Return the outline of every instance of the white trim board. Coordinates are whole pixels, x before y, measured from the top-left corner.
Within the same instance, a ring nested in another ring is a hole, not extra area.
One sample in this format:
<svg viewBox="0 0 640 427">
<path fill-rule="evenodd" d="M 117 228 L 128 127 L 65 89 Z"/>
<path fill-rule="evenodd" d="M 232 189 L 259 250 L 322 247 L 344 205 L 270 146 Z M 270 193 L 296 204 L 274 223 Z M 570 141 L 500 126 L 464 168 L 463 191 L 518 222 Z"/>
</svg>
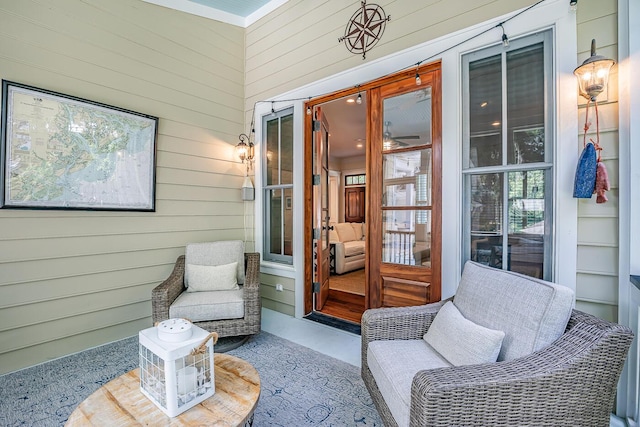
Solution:
<svg viewBox="0 0 640 427">
<path fill-rule="evenodd" d="M 241 27 L 246 28 L 279 7 L 285 4 L 289 0 L 272 0 L 248 16 L 244 17 L 220 10 L 187 0 L 141 0 L 149 3 L 191 14 L 223 22 Z"/>
</svg>

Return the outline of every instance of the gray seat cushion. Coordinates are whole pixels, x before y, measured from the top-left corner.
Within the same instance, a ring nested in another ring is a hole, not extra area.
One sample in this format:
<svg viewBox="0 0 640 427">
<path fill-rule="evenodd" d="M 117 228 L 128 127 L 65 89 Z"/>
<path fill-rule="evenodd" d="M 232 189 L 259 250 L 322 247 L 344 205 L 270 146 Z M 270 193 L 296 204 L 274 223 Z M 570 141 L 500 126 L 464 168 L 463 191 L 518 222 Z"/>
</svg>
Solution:
<svg viewBox="0 0 640 427">
<path fill-rule="evenodd" d="M 422 370 L 453 366 L 422 339 L 418 340 L 391 340 L 373 341 L 368 344 L 367 359 L 367 364 L 386 403 L 399 426 L 408 426 L 410 418 L 411 392 L 412 381 L 416 373 Z"/>
<path fill-rule="evenodd" d="M 209 291 L 197 292 L 182 292 L 169 308 L 169 314 L 170 318 L 184 318 L 194 322 L 233 319 L 239 319 L 244 317 L 244 307 L 243 288 L 236 290 Z"/>
<path fill-rule="evenodd" d="M 454 299 L 454 304 L 465 318 L 484 327 L 505 332 L 502 348 L 497 361 L 512 360 L 530 354 L 549 345 L 564 333 L 574 304 L 574 295 L 572 290 L 567 287 L 511 272 L 500 270 L 469 261 L 465 265 L 461 280 Z"/>
<path fill-rule="evenodd" d="M 235 240 L 231 241 L 222 241 L 199 243 L 193 243 L 187 244 L 185 252 L 185 281 L 188 276 L 188 265 L 191 264 L 211 266 L 217 266 L 237 262 L 237 280 L 239 284 L 243 284 L 245 277 L 244 248 L 244 242 L 240 240 Z M 185 286 L 188 286 L 188 282 L 185 282 Z"/>
</svg>

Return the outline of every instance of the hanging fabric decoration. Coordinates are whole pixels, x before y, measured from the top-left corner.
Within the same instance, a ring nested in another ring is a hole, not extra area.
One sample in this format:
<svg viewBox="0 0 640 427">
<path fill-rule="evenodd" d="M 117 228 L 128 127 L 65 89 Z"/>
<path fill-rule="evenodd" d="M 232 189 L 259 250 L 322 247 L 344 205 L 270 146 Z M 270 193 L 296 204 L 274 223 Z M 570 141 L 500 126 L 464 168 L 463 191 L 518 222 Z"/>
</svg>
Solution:
<svg viewBox="0 0 640 427">
<path fill-rule="evenodd" d="M 587 143 L 584 148 L 578 162 L 575 177 L 573 198 L 591 198 L 595 187 L 596 175 L 596 151 L 593 143 Z"/>
<path fill-rule="evenodd" d="M 574 184 L 574 197 L 579 198 L 591 198 L 593 194 L 597 194 L 596 203 L 604 203 L 608 200 L 605 194 L 610 188 L 607 171 L 605 166 L 601 159 L 601 153 L 602 149 L 599 143 L 599 119 L 597 105 L 597 101 L 594 102 L 596 117 L 596 142 L 592 138 L 588 144 L 586 141 L 586 136 L 590 127 L 590 123 L 588 118 L 590 99 L 586 107 L 583 143 L 583 150 L 578 163 Z"/>
<path fill-rule="evenodd" d="M 599 143 L 599 118 L 598 114 L 597 101 L 594 101 L 594 104 L 596 116 L 596 140 L 595 145 L 598 155 L 596 169 L 596 178 L 593 193 L 597 194 L 596 203 L 604 203 L 608 201 L 604 191 L 610 191 L 610 185 L 606 168 L 604 164 L 601 160 L 601 154 L 602 148 Z"/>
</svg>

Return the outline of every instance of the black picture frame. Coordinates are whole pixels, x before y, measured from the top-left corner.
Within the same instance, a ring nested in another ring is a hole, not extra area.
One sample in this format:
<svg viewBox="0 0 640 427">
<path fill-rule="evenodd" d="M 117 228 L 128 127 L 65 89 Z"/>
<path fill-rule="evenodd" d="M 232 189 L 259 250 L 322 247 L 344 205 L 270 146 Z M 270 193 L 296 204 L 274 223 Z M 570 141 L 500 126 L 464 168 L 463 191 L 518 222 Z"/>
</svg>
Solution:
<svg viewBox="0 0 640 427">
<path fill-rule="evenodd" d="M 2 80 L 2 102 L 0 162 L 0 208 L 9 209 L 113 210 L 118 211 L 155 211 L 156 158 L 158 118 L 145 114 L 15 82 Z"/>
</svg>

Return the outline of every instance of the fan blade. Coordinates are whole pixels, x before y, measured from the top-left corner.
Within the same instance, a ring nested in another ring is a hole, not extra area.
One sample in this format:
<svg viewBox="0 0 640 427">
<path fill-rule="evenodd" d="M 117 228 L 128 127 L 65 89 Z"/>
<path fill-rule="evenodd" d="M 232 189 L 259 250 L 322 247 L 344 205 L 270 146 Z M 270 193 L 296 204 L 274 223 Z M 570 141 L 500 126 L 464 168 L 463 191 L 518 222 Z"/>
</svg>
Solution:
<svg viewBox="0 0 640 427">
<path fill-rule="evenodd" d="M 420 136 L 418 135 L 408 135 L 406 136 L 395 136 L 392 138 L 397 139 L 420 139 Z"/>
</svg>

